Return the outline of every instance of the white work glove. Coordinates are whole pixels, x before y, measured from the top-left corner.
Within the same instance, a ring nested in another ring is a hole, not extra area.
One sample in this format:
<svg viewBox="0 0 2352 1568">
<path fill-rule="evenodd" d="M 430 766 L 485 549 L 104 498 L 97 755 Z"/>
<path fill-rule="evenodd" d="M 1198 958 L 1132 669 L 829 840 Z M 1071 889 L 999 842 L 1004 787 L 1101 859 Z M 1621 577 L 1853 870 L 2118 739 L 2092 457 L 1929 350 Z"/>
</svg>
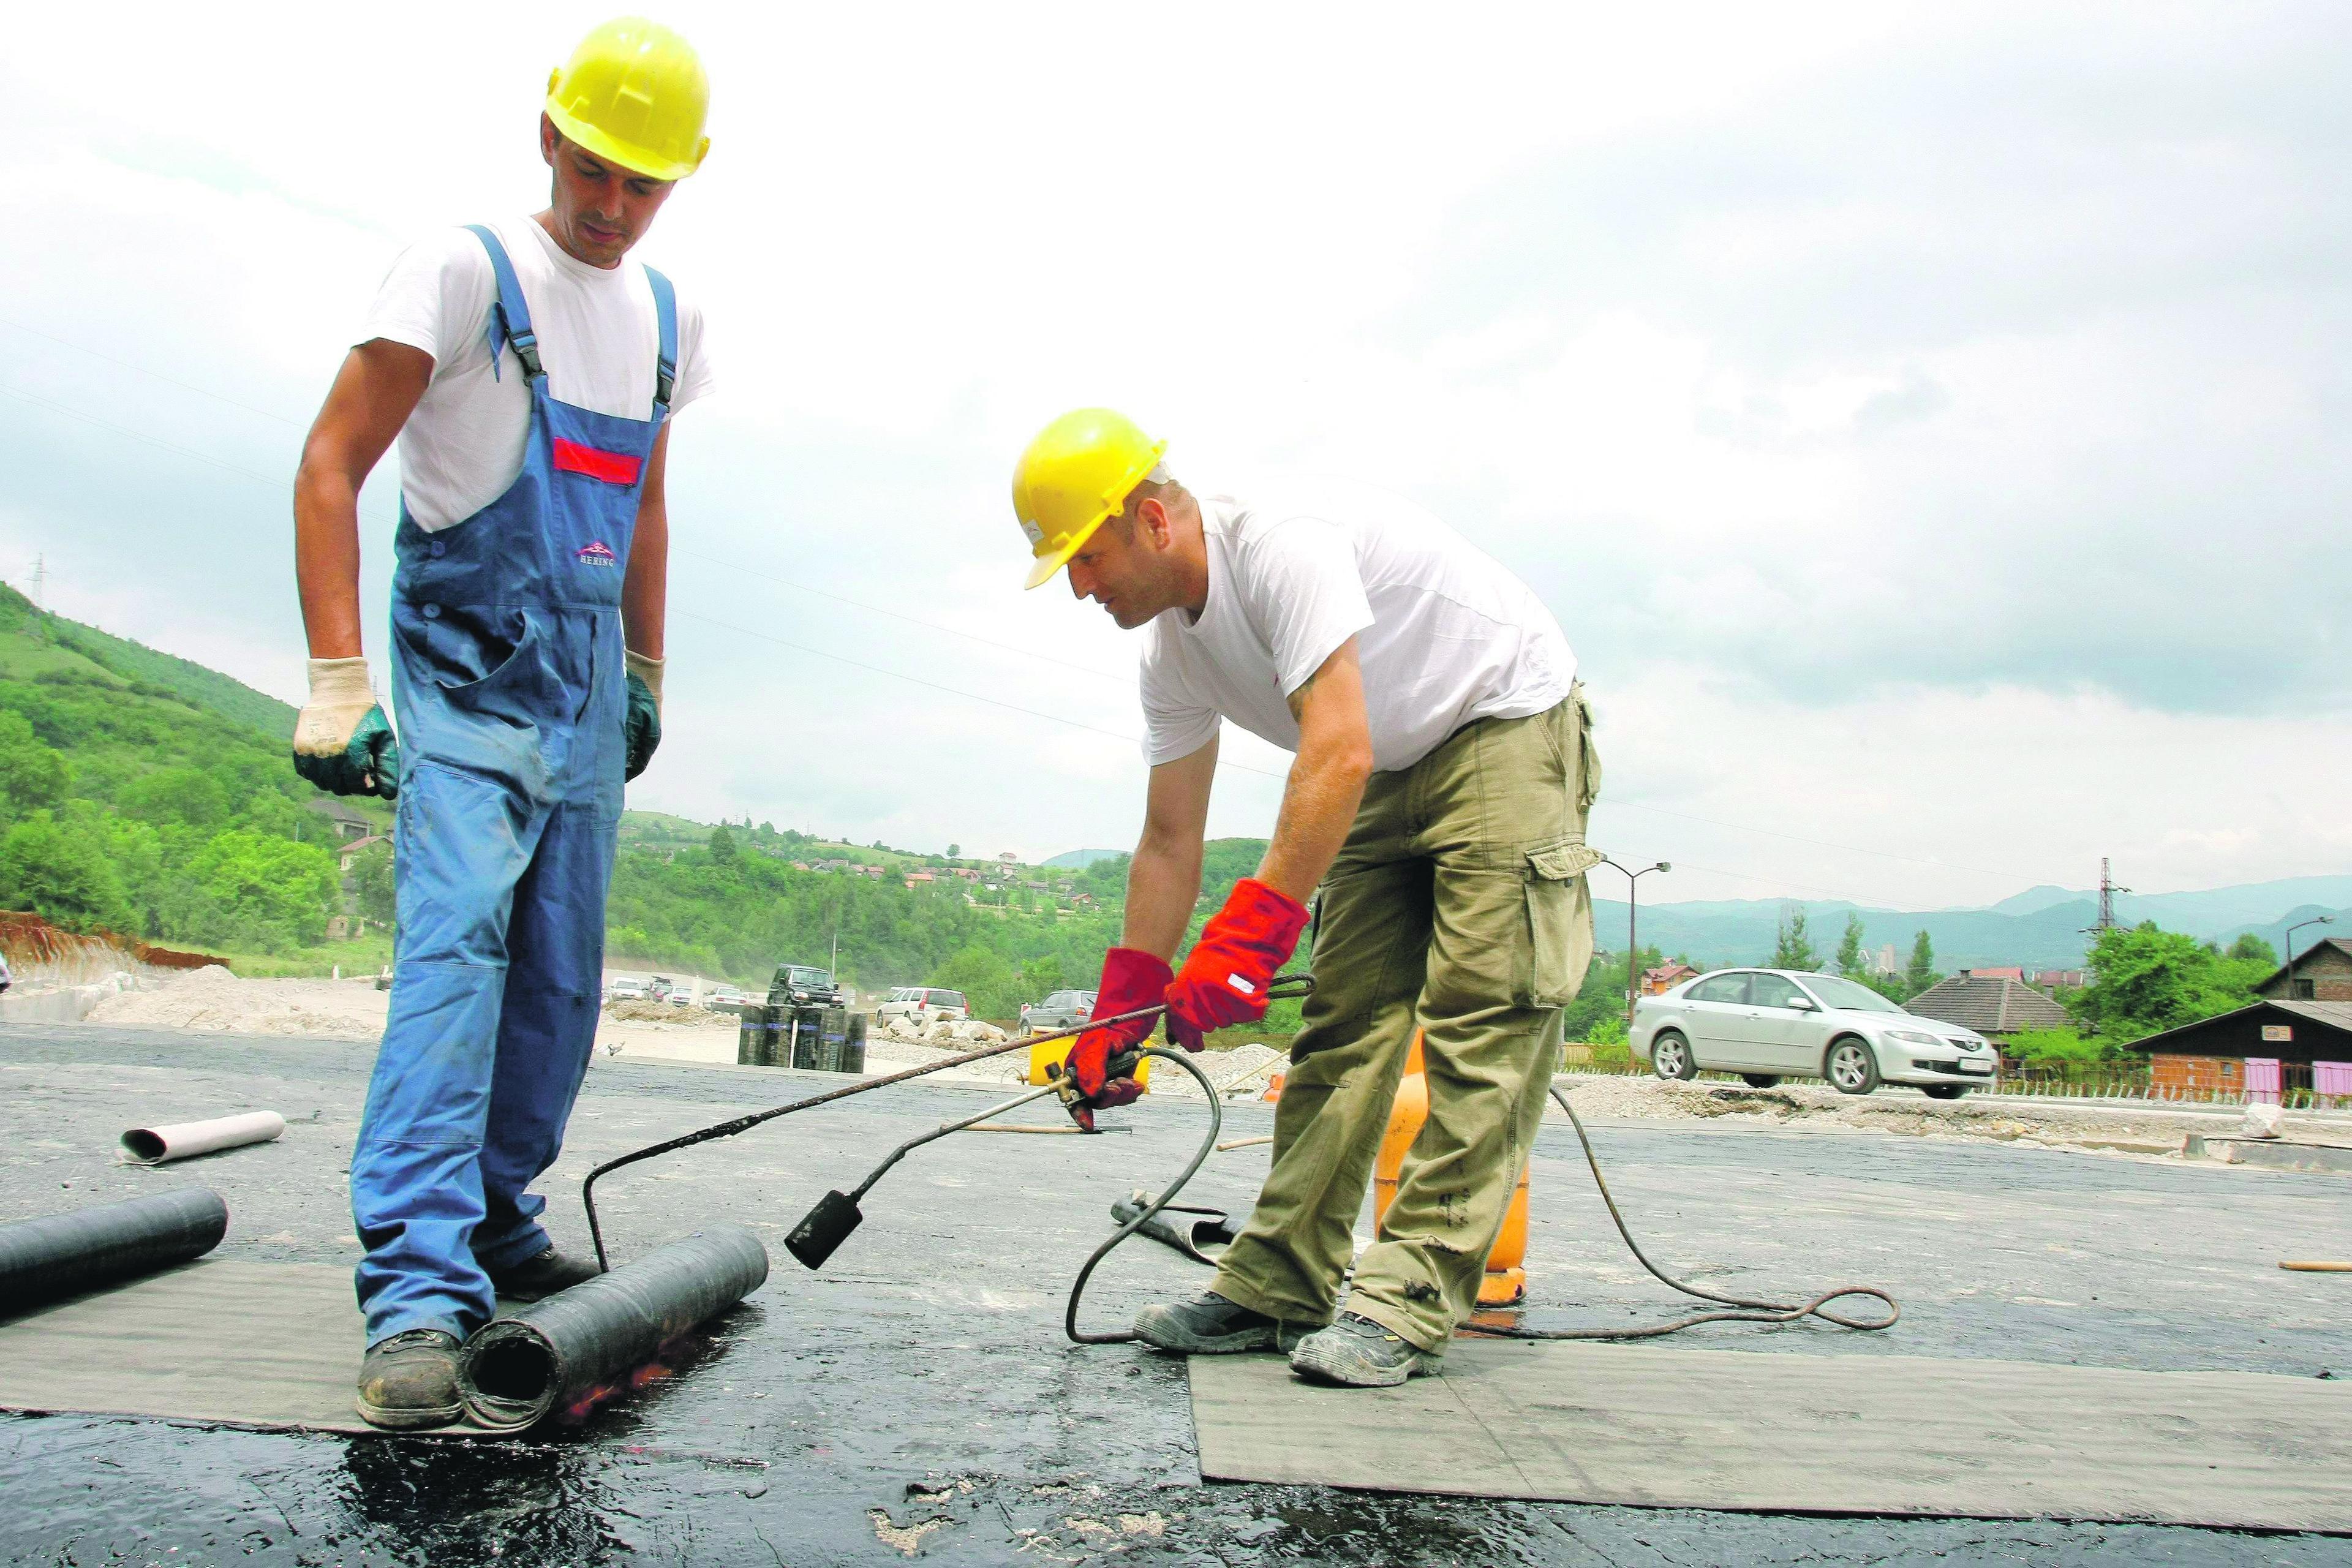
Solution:
<svg viewBox="0 0 2352 1568">
<path fill-rule="evenodd" d="M 399 758 L 396 736 L 374 695 L 365 658 L 309 660 L 310 699 L 299 714 L 293 740 L 293 762 L 298 773 L 319 787 L 339 795 L 374 795 L 389 800 L 397 797 Z"/>
<path fill-rule="evenodd" d="M 661 689 L 665 661 L 625 650 L 626 699 L 625 719 L 625 760 L 624 779 L 632 781 L 645 770 L 661 740 Z"/>
</svg>

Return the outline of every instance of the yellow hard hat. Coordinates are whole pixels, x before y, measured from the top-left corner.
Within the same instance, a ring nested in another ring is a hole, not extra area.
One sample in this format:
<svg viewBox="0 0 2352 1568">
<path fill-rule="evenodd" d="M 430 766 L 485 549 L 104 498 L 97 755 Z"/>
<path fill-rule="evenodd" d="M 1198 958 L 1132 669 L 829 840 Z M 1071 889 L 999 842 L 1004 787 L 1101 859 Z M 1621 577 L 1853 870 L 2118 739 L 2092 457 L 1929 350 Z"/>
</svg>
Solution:
<svg viewBox="0 0 2352 1568">
<path fill-rule="evenodd" d="M 709 97 L 707 74 L 694 48 L 675 31 L 643 18 L 622 17 L 595 27 L 551 77 L 544 111 L 565 137 L 599 157 L 650 178 L 672 182 L 697 172 L 710 145 L 703 132 Z"/>
<path fill-rule="evenodd" d="M 1107 520 L 1119 512 L 1129 492 L 1156 468 L 1167 443 L 1154 442 L 1126 416 L 1106 408 L 1084 408 L 1066 414 L 1051 422 L 1034 437 L 1022 456 L 1013 479 L 1013 499 L 1017 519 L 1031 545 L 1034 563 L 1024 587 L 1033 589 L 1050 579 Z"/>
</svg>

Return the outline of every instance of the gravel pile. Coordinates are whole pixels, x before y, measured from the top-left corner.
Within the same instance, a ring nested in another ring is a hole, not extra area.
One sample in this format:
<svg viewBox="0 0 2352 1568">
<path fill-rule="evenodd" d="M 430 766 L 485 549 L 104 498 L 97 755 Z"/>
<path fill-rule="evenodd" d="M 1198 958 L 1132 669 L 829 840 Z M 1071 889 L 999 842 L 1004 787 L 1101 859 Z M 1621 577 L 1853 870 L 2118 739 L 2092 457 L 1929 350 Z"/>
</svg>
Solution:
<svg viewBox="0 0 2352 1568">
<path fill-rule="evenodd" d="M 224 966 L 211 965 L 161 981 L 154 989 L 126 992 L 100 1002 L 86 1021 L 104 1025 L 281 1036 L 363 1039 L 382 1034 L 389 994 L 376 991 L 371 982 L 314 979 L 242 980 Z"/>
<path fill-rule="evenodd" d="M 602 1011 L 606 1017 L 615 1021 L 704 1026 L 718 1025 L 740 1025 L 737 1016 L 695 1005 L 680 1005 L 647 998 L 623 998 L 604 1003 Z"/>
</svg>

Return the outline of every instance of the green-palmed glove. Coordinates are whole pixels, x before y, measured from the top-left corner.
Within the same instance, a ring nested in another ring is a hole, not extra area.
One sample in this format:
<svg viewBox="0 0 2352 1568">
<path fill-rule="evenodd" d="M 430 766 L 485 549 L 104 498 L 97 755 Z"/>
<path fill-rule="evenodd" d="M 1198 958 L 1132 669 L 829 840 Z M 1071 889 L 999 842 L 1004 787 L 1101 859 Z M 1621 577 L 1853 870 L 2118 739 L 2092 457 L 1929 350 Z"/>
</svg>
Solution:
<svg viewBox="0 0 2352 1568">
<path fill-rule="evenodd" d="M 645 771 L 660 742 L 662 734 L 660 710 L 663 660 L 627 651 L 625 658 L 626 674 L 625 746 L 625 779 L 632 781 Z"/>
<path fill-rule="evenodd" d="M 310 699 L 298 717 L 292 749 L 297 773 L 318 787 L 338 795 L 374 795 L 389 800 L 397 796 L 400 759 L 396 735 L 373 693 L 364 658 L 309 660 Z"/>
</svg>

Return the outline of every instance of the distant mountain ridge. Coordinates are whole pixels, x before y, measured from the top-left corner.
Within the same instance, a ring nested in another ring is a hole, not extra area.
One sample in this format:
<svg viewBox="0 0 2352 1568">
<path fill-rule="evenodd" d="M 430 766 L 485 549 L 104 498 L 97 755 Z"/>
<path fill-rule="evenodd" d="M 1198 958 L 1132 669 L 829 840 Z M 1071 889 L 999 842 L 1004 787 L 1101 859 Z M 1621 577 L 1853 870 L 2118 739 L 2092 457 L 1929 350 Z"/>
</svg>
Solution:
<svg viewBox="0 0 2352 1568">
<path fill-rule="evenodd" d="M 1803 909 L 1812 945 L 1825 960 L 1833 953 L 1850 912 L 1863 919 L 1865 946 L 1874 952 L 1891 942 L 1904 961 L 1918 931 L 1927 931 L 1940 969 L 2011 964 L 2057 968 L 2080 967 L 2098 913 L 2096 895 L 2043 886 L 1984 909 L 1912 912 L 1866 908 L 1838 900 L 1715 900 L 1641 905 L 1638 939 L 1704 964 L 1754 963 L 1771 952 L 1783 908 Z M 2116 897 L 2116 919 L 2128 924 L 2152 920 L 2166 929 L 2225 943 L 2250 931 L 2279 948 L 2289 922 L 2339 910 L 2335 934 L 2352 934 L 2352 876 L 2310 876 L 2197 891 Z M 1602 948 L 1622 949 L 1625 941 L 1626 906 L 1621 901 L 1595 900 L 1596 939 Z M 2299 949 L 2330 929 L 2315 927 L 2297 934 Z"/>
<path fill-rule="evenodd" d="M 1045 868 L 1074 869 L 1083 869 L 1099 861 L 1113 858 L 1129 852 L 1125 850 L 1093 848 L 1082 848 L 1055 855 L 1039 863 Z"/>
</svg>

